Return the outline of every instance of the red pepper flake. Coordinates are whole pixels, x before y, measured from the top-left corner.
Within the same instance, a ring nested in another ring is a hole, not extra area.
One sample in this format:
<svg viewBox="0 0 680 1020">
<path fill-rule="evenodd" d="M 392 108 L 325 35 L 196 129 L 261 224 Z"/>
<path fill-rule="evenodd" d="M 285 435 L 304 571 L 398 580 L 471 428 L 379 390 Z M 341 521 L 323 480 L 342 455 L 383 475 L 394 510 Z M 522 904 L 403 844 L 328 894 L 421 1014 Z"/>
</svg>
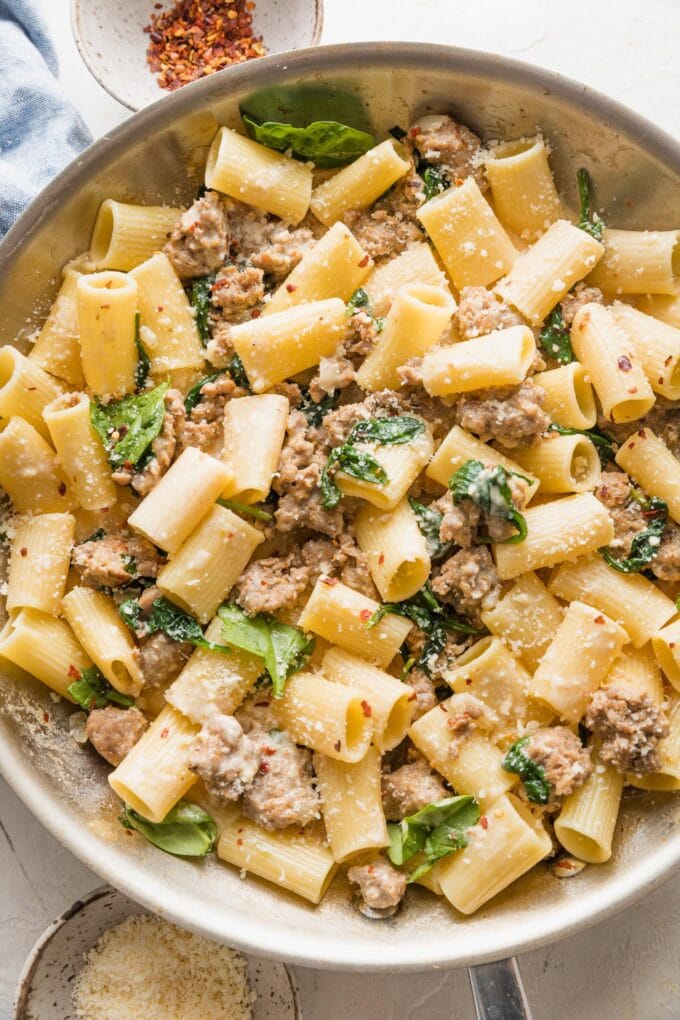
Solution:
<svg viewBox="0 0 680 1020">
<path fill-rule="evenodd" d="M 270 746 L 266 746 L 262 748 L 262 753 L 268 756 L 272 756 L 272 755 L 276 754 L 276 749 Z"/>
<path fill-rule="evenodd" d="M 239 837 L 236 841 L 237 846 L 243 846 L 244 841 L 240 838 Z"/>
<path fill-rule="evenodd" d="M 439 708 L 446 713 L 447 711 L 447 709 L 444 702 L 439 702 L 438 705 Z"/>
<path fill-rule="evenodd" d="M 363 700 L 361 702 L 361 706 L 363 714 L 366 718 L 370 718 L 372 715 L 372 707 L 367 701 Z"/>
<path fill-rule="evenodd" d="M 663 384 L 664 380 L 664 378 L 663 377 L 659 377 L 658 380 L 658 384 L 661 385 Z"/>
<path fill-rule="evenodd" d="M 294 284 L 286 283 L 286 289 L 288 293 L 293 293 L 297 288 Z"/>
<path fill-rule="evenodd" d="M 624 372 L 629 372 L 632 368 L 632 364 L 629 358 L 625 356 L 621 356 L 617 359 L 617 363 L 620 370 Z"/>
<path fill-rule="evenodd" d="M 672 649 L 675 647 L 675 642 L 669 642 L 669 648 Z"/>
<path fill-rule="evenodd" d="M 598 616 L 594 618 L 594 623 L 600 625 L 604 624 L 605 623 L 605 619 L 602 615 L 598 615 Z"/>
<path fill-rule="evenodd" d="M 488 819 L 485 815 L 481 816 L 479 821 L 481 826 L 484 830 L 488 829 Z"/>
<path fill-rule="evenodd" d="M 270 768 L 269 764 L 265 761 L 261 761 L 258 770 L 260 773 L 265 774 L 269 772 Z"/>
<path fill-rule="evenodd" d="M 60 482 L 58 487 L 58 491 L 61 496 L 64 496 L 66 493 L 66 487 L 65 483 L 61 482 Z"/>
<path fill-rule="evenodd" d="M 410 138 L 415 139 L 420 133 L 420 127 L 418 126 L 414 126 L 409 132 L 409 136 Z"/>
<path fill-rule="evenodd" d="M 371 611 L 367 609 L 364 609 L 359 612 L 359 619 L 364 623 L 369 621 L 372 615 L 373 615 Z"/>
<path fill-rule="evenodd" d="M 667 367 L 670 365 L 673 359 L 673 356 L 669 356 L 665 359 L 664 364 L 664 366 Z"/>
<path fill-rule="evenodd" d="M 20 556 L 22 557 L 26 557 L 28 553 L 28 549 L 25 546 L 20 548 Z"/>
<path fill-rule="evenodd" d="M 67 676 L 78 681 L 81 677 L 81 673 L 74 664 L 70 664 L 67 672 Z"/>
<path fill-rule="evenodd" d="M 339 740 L 335 742 L 334 747 L 334 748 L 336 752 L 340 752 L 341 748 L 341 741 Z"/>
<path fill-rule="evenodd" d="M 339 583 L 339 579 L 337 578 L 325 576 L 322 576 L 318 579 L 325 585 L 331 587 L 336 585 Z"/>
<path fill-rule="evenodd" d="M 169 728 L 166 727 L 161 731 L 160 736 L 161 739 L 166 739 L 169 735 Z"/>
<path fill-rule="evenodd" d="M 646 435 L 644 430 L 642 430 L 644 429 L 638 430 L 637 435 L 642 439 L 646 439 Z"/>
<path fill-rule="evenodd" d="M 256 308 L 254 308 L 253 310 L 252 308 L 250 315 L 251 319 L 255 319 L 259 318 L 261 314 L 261 310 Z"/>
<path fill-rule="evenodd" d="M 417 700 L 417 695 L 415 691 L 413 693 L 408 696 L 407 701 L 410 702 Z"/>
<path fill-rule="evenodd" d="M 42 716 L 43 720 L 44 723 L 48 723 L 50 721 L 50 717 L 48 712 L 44 711 Z"/>
<path fill-rule="evenodd" d="M 158 305 L 157 308 L 158 313 L 162 313 L 164 309 L 164 306 Z"/>
<path fill-rule="evenodd" d="M 368 266 L 369 260 L 369 256 L 367 253 L 358 264 L 359 269 L 360 268 L 364 268 Z"/>
<path fill-rule="evenodd" d="M 632 387 L 634 388 L 631 388 L 627 391 L 631 394 L 634 394 L 638 392 L 638 388 L 636 387 Z"/>
<path fill-rule="evenodd" d="M 385 560 L 385 557 L 383 553 L 382 552 L 379 556 L 378 562 L 380 566 L 381 565 L 384 564 Z"/>
<path fill-rule="evenodd" d="M 152 72 L 156 74 L 159 86 L 170 91 L 229 66 L 265 55 L 266 50 L 261 37 L 255 34 L 253 26 L 253 12 L 255 5 L 249 0 L 179 0 L 170 9 L 163 11 L 160 4 L 156 3 L 148 25 L 142 30 L 148 35 L 147 62 Z"/>
</svg>

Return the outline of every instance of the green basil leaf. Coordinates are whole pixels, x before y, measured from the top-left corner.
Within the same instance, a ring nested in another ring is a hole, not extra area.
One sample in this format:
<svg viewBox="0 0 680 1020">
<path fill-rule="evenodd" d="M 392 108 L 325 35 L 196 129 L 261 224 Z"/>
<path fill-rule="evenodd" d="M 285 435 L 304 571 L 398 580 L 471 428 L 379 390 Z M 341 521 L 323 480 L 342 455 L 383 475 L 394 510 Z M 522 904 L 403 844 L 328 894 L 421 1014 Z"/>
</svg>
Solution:
<svg viewBox="0 0 680 1020">
<path fill-rule="evenodd" d="M 632 541 L 629 557 L 622 559 L 618 559 L 611 554 L 608 548 L 604 547 L 598 550 L 600 554 L 610 567 L 622 573 L 636 573 L 642 571 L 658 554 L 662 538 L 668 522 L 668 507 L 665 501 L 657 497 L 653 497 L 644 504 L 643 514 L 649 522 L 646 528 L 636 534 Z"/>
<path fill-rule="evenodd" d="M 192 280 L 189 292 L 190 303 L 194 310 L 197 329 L 202 345 L 206 347 L 212 335 L 210 315 L 211 309 L 212 287 L 215 280 L 215 273 Z"/>
<path fill-rule="evenodd" d="M 425 201 L 428 201 L 444 191 L 449 187 L 449 182 L 441 167 L 437 166 L 427 166 L 423 172 L 424 190 Z"/>
<path fill-rule="evenodd" d="M 200 624 L 191 616 L 163 596 L 159 596 L 153 603 L 149 615 L 145 617 L 137 600 L 133 599 L 124 600 L 118 608 L 119 614 L 126 624 L 133 630 L 141 630 L 147 636 L 161 631 L 174 641 L 188 643 L 222 653 L 229 654 L 230 649 L 222 645 L 210 641 L 205 638 Z"/>
<path fill-rule="evenodd" d="M 499 544 L 515 544 L 524 541 L 527 535 L 527 527 L 525 518 L 514 505 L 507 478 L 514 477 L 527 478 L 515 472 L 507 472 L 500 464 L 487 468 L 479 461 L 469 460 L 451 476 L 448 484 L 455 504 L 468 498 L 483 510 L 488 517 L 500 518 L 513 524 L 518 532 Z"/>
<path fill-rule="evenodd" d="M 141 317 L 140 313 L 136 313 L 135 318 L 135 344 L 137 349 L 138 357 L 137 365 L 135 369 L 135 382 L 137 389 L 141 389 L 146 382 L 150 371 L 150 359 L 141 341 L 140 334 L 140 329 Z"/>
<path fill-rule="evenodd" d="M 95 708 L 100 709 L 110 704 L 115 704 L 125 708 L 131 707 L 134 703 L 133 699 L 117 691 L 106 679 L 96 666 L 92 666 L 80 671 L 80 677 L 70 684 L 67 690 L 72 699 L 88 712 Z"/>
<path fill-rule="evenodd" d="M 593 187 L 591 177 L 586 169 L 580 168 L 577 175 L 580 204 L 580 220 L 577 226 L 601 242 L 604 224 L 600 218 L 594 219 L 593 212 Z"/>
<path fill-rule="evenodd" d="M 427 550 L 432 562 L 436 562 L 448 555 L 454 545 L 453 541 L 442 542 L 439 536 L 440 529 L 444 514 L 418 502 L 414 498 L 409 498 L 409 504 L 415 515 L 419 529 L 426 541 Z"/>
<path fill-rule="evenodd" d="M 272 520 L 273 515 L 266 511 L 252 505 L 247 505 L 235 501 L 219 498 L 216 501 L 218 505 L 222 506 L 235 512 L 267 522 Z"/>
<path fill-rule="evenodd" d="M 303 392 L 302 398 L 297 407 L 306 417 L 309 425 L 313 427 L 320 426 L 326 414 L 335 408 L 339 394 L 334 391 L 328 394 L 316 403 L 310 396 L 308 390 Z"/>
<path fill-rule="evenodd" d="M 119 468 L 125 465 L 137 466 L 161 430 L 165 413 L 164 398 L 169 385 L 165 382 L 151 390 L 104 404 L 98 401 L 92 401 L 90 411 L 91 423 L 101 438 L 112 467 Z"/>
<path fill-rule="evenodd" d="M 559 303 L 551 312 L 546 323 L 539 332 L 539 343 L 545 354 L 563 364 L 570 364 L 573 360 L 570 327 L 566 325 L 563 316 L 562 307 Z"/>
<path fill-rule="evenodd" d="M 229 362 L 228 371 L 236 385 L 250 393 L 251 391 L 250 384 L 242 362 L 239 356 L 235 353 Z"/>
<path fill-rule="evenodd" d="M 547 804 L 550 800 L 550 784 L 546 781 L 544 768 L 525 753 L 524 749 L 531 739 L 531 736 L 526 736 L 515 742 L 508 750 L 502 762 L 502 766 L 504 770 L 518 775 L 523 783 L 529 801 L 540 804 Z"/>
<path fill-rule="evenodd" d="M 155 846 L 168 853 L 178 856 L 199 857 L 206 856 L 213 848 L 217 838 L 217 828 L 211 816 L 197 805 L 181 799 L 160 823 L 152 823 L 125 804 L 120 821 L 125 828 L 136 830 Z"/>
<path fill-rule="evenodd" d="M 341 166 L 354 160 L 375 146 L 375 141 L 372 135 L 335 121 L 316 121 L 303 128 L 275 121 L 258 122 L 246 113 L 242 113 L 242 118 L 250 136 L 262 144 L 281 152 L 290 151 L 298 158 L 312 160 L 317 167 L 324 168 Z"/>
<path fill-rule="evenodd" d="M 222 375 L 226 370 L 220 369 L 198 380 L 190 389 L 186 395 L 184 403 L 186 415 L 189 415 L 194 408 L 200 403 L 202 399 L 200 391 L 205 385 L 214 381 Z"/>
<path fill-rule="evenodd" d="M 285 624 L 266 614 L 248 616 L 243 609 L 234 603 L 221 606 L 217 612 L 222 622 L 222 638 L 231 645 L 261 658 L 272 682 L 274 696 L 278 698 L 283 695 L 287 678 L 303 667 L 314 647 L 315 639 L 308 636 L 298 629 Z"/>
<path fill-rule="evenodd" d="M 467 832 L 478 822 L 480 815 L 479 807 L 471 795 L 450 797 L 430 804 L 398 823 L 388 825 L 390 844 L 387 853 L 392 863 L 398 866 L 405 864 L 416 854 L 424 853 L 426 859 L 409 875 L 409 882 L 413 882 L 432 868 L 438 861 L 467 846 Z"/>
<path fill-rule="evenodd" d="M 578 429 L 564 427 L 553 422 L 548 428 L 547 432 L 553 432 L 563 435 L 583 435 L 589 438 L 596 447 L 600 461 L 601 467 L 604 468 L 610 463 L 614 461 L 613 440 L 609 438 L 606 434 L 597 429 L 582 430 Z"/>
<path fill-rule="evenodd" d="M 410 442 L 425 432 L 425 425 L 420 419 L 403 415 L 386 418 L 374 418 L 358 422 L 352 427 L 346 443 L 351 444 L 359 442 L 375 442 L 381 445 L 400 445 Z"/>
</svg>

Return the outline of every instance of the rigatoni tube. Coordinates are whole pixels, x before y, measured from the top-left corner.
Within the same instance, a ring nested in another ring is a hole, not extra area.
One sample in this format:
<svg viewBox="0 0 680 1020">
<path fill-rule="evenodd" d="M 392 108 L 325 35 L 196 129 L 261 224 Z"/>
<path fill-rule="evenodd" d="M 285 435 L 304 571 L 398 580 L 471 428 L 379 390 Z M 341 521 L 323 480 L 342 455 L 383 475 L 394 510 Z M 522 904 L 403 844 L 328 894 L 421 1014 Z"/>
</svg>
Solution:
<svg viewBox="0 0 680 1020">
<path fill-rule="evenodd" d="M 671 400 L 680 400 L 680 329 L 658 320 L 627 304 L 616 302 L 610 307 L 615 320 L 628 336 L 653 390 Z"/>
<path fill-rule="evenodd" d="M 402 499 L 393 509 L 384 511 L 369 504 L 362 507 L 355 518 L 354 528 L 358 544 L 367 557 L 372 577 L 383 599 L 388 602 L 397 602 L 411 597 L 422 588 L 429 576 L 431 564 L 425 539 L 420 530 L 416 517 L 407 501 Z"/>
<path fill-rule="evenodd" d="M 596 424 L 597 410 L 592 386 L 584 366 L 576 361 L 558 368 L 536 374 L 532 378 L 532 382 L 543 390 L 543 409 L 554 422 L 565 428 L 590 429 Z"/>
<path fill-rule="evenodd" d="M 616 463 L 640 485 L 649 496 L 658 496 L 668 504 L 669 515 L 680 524 L 680 462 L 671 452 L 662 439 L 649 428 L 644 428 L 633 433 L 621 446 L 616 455 Z"/>
<path fill-rule="evenodd" d="M 145 206 L 129 204 L 107 199 L 101 204 L 95 221 L 90 244 L 90 253 L 96 269 L 103 269 L 127 271 L 142 263 L 165 245 L 174 226 L 182 213 L 182 209 L 164 206 Z"/>
<path fill-rule="evenodd" d="M 75 518 L 69 512 L 21 517 L 16 523 L 11 545 L 7 587 L 6 608 L 8 612 L 26 607 L 59 616 L 69 568 L 75 528 Z"/>
<path fill-rule="evenodd" d="M 43 408 L 63 392 L 63 386 L 38 365 L 11 346 L 7 345 L 0 349 L 0 417 L 7 418 L 17 415 L 24 419 L 38 431 L 43 438 L 48 439 L 49 433 L 42 415 Z"/>
<path fill-rule="evenodd" d="M 173 265 L 164 253 L 158 253 L 140 264 L 129 273 L 129 278 L 136 282 L 138 290 L 138 308 L 141 322 L 140 337 L 151 361 L 151 373 L 160 374 L 182 369 L 202 369 L 204 362 L 204 353 L 198 333 L 194 312 Z"/>
<path fill-rule="evenodd" d="M 553 494 L 587 492 L 597 487 L 600 481 L 601 469 L 598 453 L 592 441 L 585 435 L 561 435 L 550 432 L 547 437 L 525 450 L 516 451 L 515 456 L 518 464 L 540 480 L 540 491 Z"/>
<path fill-rule="evenodd" d="M 602 764 L 593 746 L 594 770 L 584 784 L 566 798 L 554 824 L 555 835 L 563 847 L 571 854 L 589 864 L 605 863 L 611 856 L 612 840 L 619 811 L 624 782 L 623 777 L 612 766 Z"/>
<path fill-rule="evenodd" d="M 355 443 L 356 448 L 369 451 L 385 472 L 388 480 L 384 485 L 355 478 L 341 470 L 337 471 L 335 478 L 337 485 L 345 495 L 363 499 L 381 509 L 393 509 L 405 495 L 410 487 L 432 456 L 434 445 L 430 428 L 426 426 L 425 431 L 409 442 L 398 445 L 380 445 L 373 443 Z"/>
<path fill-rule="evenodd" d="M 527 475 L 514 461 L 459 427 L 455 425 L 441 443 L 425 472 L 428 477 L 446 487 L 451 476 L 469 460 L 478 460 L 487 467 L 502 466 L 507 471 Z M 526 496 L 527 503 L 539 488 L 539 480 L 530 476 Z"/>
<path fill-rule="evenodd" d="M 340 761 L 357 762 L 363 758 L 369 747 L 373 731 L 370 707 L 358 689 L 329 681 L 319 674 L 299 673 L 288 680 L 283 697 L 274 705 L 278 718 L 293 740 Z"/>
<path fill-rule="evenodd" d="M 318 219 L 328 227 L 341 218 L 346 211 L 368 208 L 398 180 L 411 170 L 403 145 L 390 138 L 371 149 L 315 188 L 311 198 L 311 210 Z"/>
<path fill-rule="evenodd" d="M 497 215 L 505 227 L 524 238 L 535 239 L 562 215 L 562 209 L 548 161 L 548 149 L 542 137 L 506 142 L 490 149 L 485 165 Z"/>
<path fill-rule="evenodd" d="M 72 491 L 81 507 L 91 511 L 104 509 L 116 503 L 118 492 L 112 477 L 110 465 L 100 438 L 92 425 L 90 415 L 90 399 L 85 393 L 71 392 L 59 397 L 44 408 L 43 414 L 62 469 L 67 476 Z"/>
<path fill-rule="evenodd" d="M 118 613 L 115 602 L 102 593 L 86 587 L 74 587 L 62 600 L 63 613 L 82 646 L 112 686 L 122 693 L 134 697 L 140 693 L 143 684 L 143 680 L 136 655 L 136 647 L 129 631 Z"/>
<path fill-rule="evenodd" d="M 676 286 L 675 278 L 680 272 L 680 230 L 658 231 L 630 231 L 606 228 L 603 231 L 604 257 L 589 278 L 589 282 L 611 294 L 659 294 L 674 295 Z"/>
<path fill-rule="evenodd" d="M 0 423 L 0 483 L 12 500 L 14 509 L 20 513 L 53 513 L 74 510 L 77 501 L 68 489 L 66 475 L 57 464 L 56 454 L 52 448 L 28 422 L 17 416 Z"/>
<path fill-rule="evenodd" d="M 430 350 L 425 354 L 422 364 L 422 384 L 430 395 L 437 396 L 462 393 L 488 387 L 517 385 L 525 378 L 536 354 L 535 338 L 527 326 L 514 326 L 485 336 Z"/>
<path fill-rule="evenodd" d="M 526 668 L 533 674 L 562 621 L 562 608 L 555 597 L 550 593 L 537 574 L 530 571 L 521 575 L 508 590 L 502 593 L 495 607 L 482 613 L 482 620 L 490 631 L 508 645 L 513 655 L 521 659 Z"/>
<path fill-rule="evenodd" d="M 79 276 L 77 284 L 77 302 L 81 359 L 86 384 L 95 395 L 119 397 L 134 392 L 136 385 L 135 375 L 138 359 L 136 343 L 137 281 L 128 275 L 113 270 Z"/>
<path fill-rule="evenodd" d="M 63 620 L 38 610 L 26 608 L 21 611 L 14 621 L 6 626 L 0 641 L 0 658 L 5 658 L 42 682 L 61 696 L 73 701 L 67 689 L 81 673 L 92 665 L 92 661 L 80 644 L 69 625 Z"/>
<path fill-rule="evenodd" d="M 381 849 L 390 843 L 382 804 L 380 754 L 379 749 L 371 747 L 361 761 L 356 763 L 341 762 L 318 753 L 314 754 L 314 765 L 322 806 L 323 818 L 330 847 L 335 861 L 342 862 L 362 852 Z"/>
<path fill-rule="evenodd" d="M 230 400 L 224 410 L 224 437 L 223 460 L 228 465 L 233 477 L 223 494 L 226 498 L 233 498 L 244 504 L 256 503 L 266 499 L 270 491 L 272 479 L 277 467 L 284 439 L 290 405 L 286 397 L 279 394 L 262 394 Z"/>
<path fill-rule="evenodd" d="M 448 289 L 448 280 L 433 254 L 431 246 L 425 241 L 413 245 L 389 261 L 385 260 L 373 270 L 364 285 L 373 315 L 384 316 L 389 309 L 399 289 L 410 284 L 420 284 L 427 285 L 440 289 Z"/>
</svg>

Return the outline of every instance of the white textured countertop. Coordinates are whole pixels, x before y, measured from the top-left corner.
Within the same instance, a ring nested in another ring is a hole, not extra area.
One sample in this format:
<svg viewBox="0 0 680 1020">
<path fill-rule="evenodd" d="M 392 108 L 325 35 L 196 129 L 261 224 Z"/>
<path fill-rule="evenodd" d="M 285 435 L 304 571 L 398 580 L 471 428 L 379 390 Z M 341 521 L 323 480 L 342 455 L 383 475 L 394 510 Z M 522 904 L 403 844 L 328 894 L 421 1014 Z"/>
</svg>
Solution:
<svg viewBox="0 0 680 1020">
<path fill-rule="evenodd" d="M 585 82 L 631 106 L 672 133 L 680 134 L 680 64 L 677 53 L 680 19 L 680 0 L 569 0 L 337 0 L 326 0 L 324 42 L 382 39 L 441 42 L 498 52 L 553 69 Z M 629 910 L 581 935 L 518 959 L 536 1020 L 680 1020 L 680 975 L 677 962 L 680 945 L 680 882 L 668 883 Z M 53 840 L 0 780 L 0 1020 L 9 1019 L 14 982 L 34 941 L 50 920 L 101 881 Z M 306 1020 L 466 1020 L 474 1015 L 465 971 L 398 977 L 364 977 L 297 969 Z M 78 55 L 69 30 L 68 0 L 40 0 L 57 42 L 64 87 L 97 137 L 129 115 L 90 78 Z"/>
</svg>

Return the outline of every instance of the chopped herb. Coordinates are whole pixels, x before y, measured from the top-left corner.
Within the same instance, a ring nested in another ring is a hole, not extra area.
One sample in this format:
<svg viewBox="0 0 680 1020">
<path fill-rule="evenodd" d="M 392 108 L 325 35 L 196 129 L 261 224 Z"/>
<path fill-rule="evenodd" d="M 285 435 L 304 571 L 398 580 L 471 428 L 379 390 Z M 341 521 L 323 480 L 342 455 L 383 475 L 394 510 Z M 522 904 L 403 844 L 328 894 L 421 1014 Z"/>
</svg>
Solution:
<svg viewBox="0 0 680 1020">
<path fill-rule="evenodd" d="M 106 530 L 102 526 L 89 536 L 89 537 L 85 539 L 83 544 L 86 542 L 95 542 L 101 540 L 107 536 Z"/>
<path fill-rule="evenodd" d="M 552 422 L 547 431 L 557 433 L 561 435 L 583 435 L 590 439 L 596 447 L 600 461 L 601 467 L 604 468 L 614 460 L 613 440 L 598 429 L 582 430 L 564 427 Z"/>
<path fill-rule="evenodd" d="M 407 131 L 402 128 L 398 125 L 396 125 L 387 131 L 387 133 L 398 141 L 402 141 L 403 139 L 407 137 Z"/>
<path fill-rule="evenodd" d="M 119 468 L 125 465 L 138 466 L 153 441 L 161 431 L 165 412 L 165 396 L 168 386 L 167 381 L 148 391 L 105 404 L 97 401 L 92 402 L 90 412 L 92 424 L 102 440 L 112 467 Z"/>
<path fill-rule="evenodd" d="M 96 666 L 92 666 L 80 671 L 80 677 L 67 687 L 68 693 L 73 700 L 88 712 L 94 709 L 101 709 L 110 704 L 115 704 L 125 708 L 131 707 L 134 703 L 132 699 L 117 691 L 102 674 Z"/>
<path fill-rule="evenodd" d="M 487 517 L 504 519 L 515 526 L 517 533 L 504 540 L 502 544 L 516 544 L 524 541 L 527 535 L 527 527 L 525 518 L 514 505 L 508 481 L 509 477 L 527 478 L 515 472 L 507 472 L 500 464 L 486 469 L 480 461 L 469 460 L 451 476 L 448 484 L 455 504 L 468 498 L 483 510 Z"/>
<path fill-rule="evenodd" d="M 338 394 L 334 391 L 328 394 L 317 402 L 312 399 L 307 389 L 303 394 L 301 402 L 297 405 L 297 409 L 305 415 L 310 426 L 316 427 L 320 426 L 325 415 L 334 408 L 338 398 Z"/>
<path fill-rule="evenodd" d="M 135 369 L 135 383 L 138 390 L 144 386 L 148 378 L 150 370 L 150 359 L 141 341 L 140 332 L 141 317 L 140 313 L 136 313 L 135 320 L 135 344 L 137 349 L 138 357 L 137 365 Z"/>
<path fill-rule="evenodd" d="M 425 201 L 428 201 L 447 189 L 450 185 L 440 166 L 427 166 L 423 172 L 424 190 Z"/>
<path fill-rule="evenodd" d="M 445 613 L 444 608 L 435 597 L 428 582 L 417 594 L 410 599 L 397 603 L 384 603 L 371 616 L 366 623 L 366 629 L 372 629 L 386 615 L 390 614 L 403 616 L 412 621 L 426 636 L 425 644 L 415 664 L 430 674 L 432 659 L 439 655 L 446 645 L 448 633 L 471 635 L 482 635 L 486 629 L 478 629 L 458 618 Z"/>
<path fill-rule="evenodd" d="M 354 160 L 376 145 L 373 136 L 365 132 L 335 121 L 316 121 L 303 128 L 280 122 L 269 121 L 261 123 L 242 111 L 242 119 L 251 137 L 262 144 L 281 152 L 290 150 L 295 157 L 313 161 L 317 167 L 326 168 L 341 166 Z"/>
<path fill-rule="evenodd" d="M 222 375 L 226 370 L 220 369 L 198 380 L 190 389 L 186 395 L 184 403 L 186 414 L 189 415 L 194 408 L 202 401 L 201 391 L 204 386 L 214 381 Z"/>
<path fill-rule="evenodd" d="M 480 811 L 474 797 L 467 795 L 450 797 L 427 805 L 412 815 L 406 817 L 401 822 L 388 824 L 390 843 L 387 853 L 393 864 L 401 867 L 417 854 L 424 854 L 426 860 L 410 873 L 408 881 L 413 882 L 427 872 L 440 860 L 468 845 L 467 832 L 479 821 Z"/>
<path fill-rule="evenodd" d="M 580 220 L 577 226 L 598 241 L 602 241 L 603 221 L 593 211 L 593 187 L 591 177 L 586 169 L 582 168 L 577 173 L 580 207 Z"/>
<path fill-rule="evenodd" d="M 426 541 L 428 553 L 432 562 L 439 560 L 448 555 L 454 544 L 452 541 L 442 542 L 439 535 L 441 525 L 444 515 L 438 511 L 424 505 L 409 497 L 409 503 L 416 517 L 419 528 Z"/>
<path fill-rule="evenodd" d="M 238 355 L 234 354 L 230 361 L 227 369 L 235 384 L 248 392 L 251 392 L 250 384 L 242 362 Z"/>
<path fill-rule="evenodd" d="M 212 289 L 215 278 L 215 273 L 194 280 L 191 284 L 189 294 L 190 305 L 194 308 L 196 325 L 202 345 L 206 347 L 211 338 L 212 334 L 210 318 Z"/>
<path fill-rule="evenodd" d="M 287 678 L 303 667 L 314 647 L 315 640 L 296 628 L 285 624 L 266 614 L 248 615 L 236 604 L 230 603 L 222 606 L 217 612 L 222 622 L 222 638 L 231 645 L 261 657 L 272 682 L 274 698 L 279 698 L 283 695 Z"/>
<path fill-rule="evenodd" d="M 646 528 L 636 534 L 632 541 L 629 557 L 622 559 L 615 558 L 606 547 L 600 548 L 599 552 L 607 564 L 621 573 L 636 573 L 642 571 L 658 554 L 664 532 L 668 522 L 668 507 L 665 501 L 657 497 L 653 497 L 648 500 L 644 500 L 642 513 L 648 523 Z"/>
<path fill-rule="evenodd" d="M 542 328 L 539 334 L 539 343 L 545 354 L 563 364 L 570 364 L 573 360 L 573 352 L 571 342 L 570 329 L 564 321 L 561 303 L 551 311 L 546 324 Z"/>
<path fill-rule="evenodd" d="M 126 554 L 123 559 L 124 570 L 132 576 L 136 575 L 138 567 L 135 558 Z"/>
<path fill-rule="evenodd" d="M 525 736 L 514 743 L 508 750 L 502 762 L 502 766 L 505 771 L 517 774 L 523 783 L 528 798 L 532 803 L 547 804 L 550 800 L 550 784 L 546 781 L 544 768 L 525 753 L 524 749 L 531 739 L 531 736 Z"/>
<path fill-rule="evenodd" d="M 270 513 L 255 506 L 243 504 L 238 502 L 221 498 L 218 498 L 216 501 L 219 505 L 238 513 L 246 515 L 262 521 L 271 521 L 274 516 Z"/>
<path fill-rule="evenodd" d="M 217 837 L 217 828 L 212 817 L 199 806 L 181 799 L 159 824 L 151 822 L 125 804 L 120 820 L 121 824 L 127 829 L 136 830 L 155 846 L 166 852 L 177 856 L 200 857 L 207 855 L 213 848 Z"/>
<path fill-rule="evenodd" d="M 199 623 L 191 616 L 163 596 L 159 596 L 153 603 L 149 615 L 145 616 L 137 599 L 125 599 L 118 607 L 119 614 L 129 628 L 146 636 L 159 632 L 163 633 L 173 640 L 179 642 L 187 642 L 196 646 L 227 654 L 231 651 L 225 646 L 210 641 L 205 638 Z"/>
</svg>

